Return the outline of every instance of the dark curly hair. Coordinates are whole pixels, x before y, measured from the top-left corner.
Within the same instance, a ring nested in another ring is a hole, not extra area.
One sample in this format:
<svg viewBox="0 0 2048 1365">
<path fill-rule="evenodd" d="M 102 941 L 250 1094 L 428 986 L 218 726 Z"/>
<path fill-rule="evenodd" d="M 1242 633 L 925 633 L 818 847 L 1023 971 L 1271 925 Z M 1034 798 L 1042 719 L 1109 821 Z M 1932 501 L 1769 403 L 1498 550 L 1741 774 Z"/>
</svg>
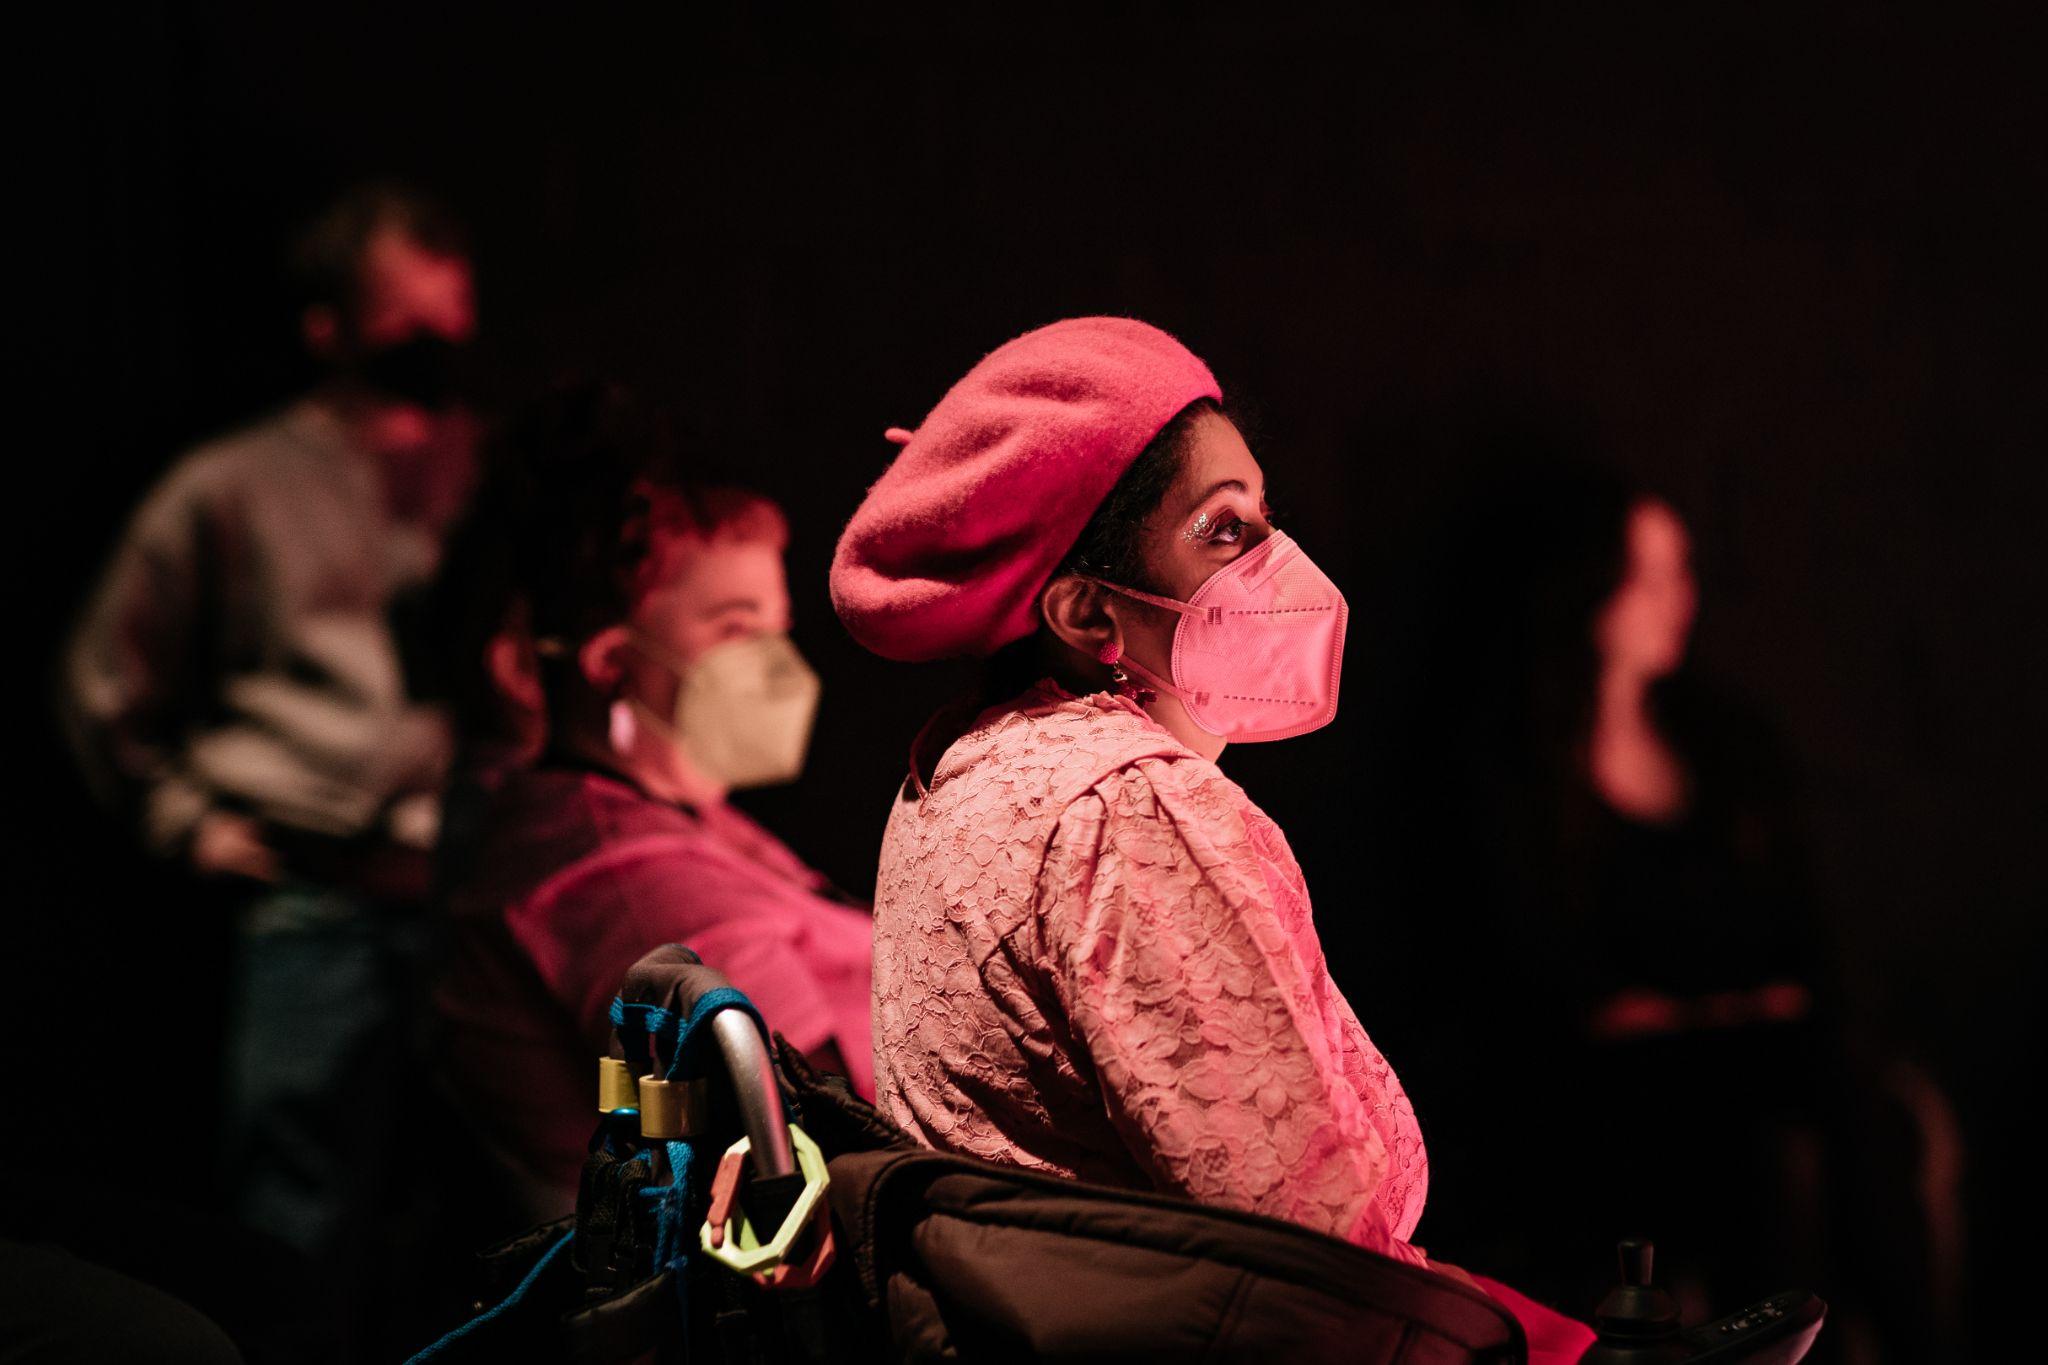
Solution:
<svg viewBox="0 0 2048 1365">
<path fill-rule="evenodd" d="M 1221 405 L 1205 397 L 1190 404 L 1173 417 L 1142 450 L 1101 503 L 1053 574 L 1083 573 L 1109 581 L 1160 593 L 1166 590 L 1154 582 L 1144 560 L 1143 524 L 1158 508 L 1185 465 L 1197 422 L 1203 414 L 1225 415 Z"/>
<path fill-rule="evenodd" d="M 1164 595 L 1168 589 L 1155 581 L 1145 561 L 1144 523 L 1157 510 L 1184 467 L 1201 415 L 1229 416 L 1214 399 L 1201 398 L 1181 410 L 1145 446 L 1096 509 L 1051 577 L 1078 573 Z M 988 659 L 981 691 L 991 703 L 1022 691 L 1043 673 L 1040 641 L 1034 634 L 1004 647 Z"/>
<path fill-rule="evenodd" d="M 777 505 L 753 490 L 698 481 L 709 462 L 702 448 L 670 424 L 664 413 L 613 383 L 576 378 L 559 382 L 522 408 L 485 448 L 483 477 L 468 514 L 451 541 L 439 595 L 446 688 L 465 730 L 487 735 L 497 708 L 494 686 L 478 663 L 492 637 L 509 628 L 570 649 L 591 635 L 626 618 L 676 546 L 691 539 L 787 542 L 787 524 Z M 540 660 L 543 689 L 551 707 L 565 699 L 565 650 L 548 649 Z"/>
</svg>

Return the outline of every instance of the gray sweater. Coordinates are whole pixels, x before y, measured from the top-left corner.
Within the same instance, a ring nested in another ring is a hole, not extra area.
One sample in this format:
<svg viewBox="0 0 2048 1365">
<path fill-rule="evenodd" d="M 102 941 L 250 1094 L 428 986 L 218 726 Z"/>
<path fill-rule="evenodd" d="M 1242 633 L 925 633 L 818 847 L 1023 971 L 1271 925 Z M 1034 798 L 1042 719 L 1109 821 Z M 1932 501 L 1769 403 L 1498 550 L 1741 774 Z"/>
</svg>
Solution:
<svg viewBox="0 0 2048 1365">
<path fill-rule="evenodd" d="M 134 813 L 153 848 L 175 852 L 207 811 L 225 805 L 280 827 L 344 837 L 376 831 L 405 797 L 434 790 L 444 773 L 449 745 L 444 717 L 409 698 L 388 614 L 393 597 L 430 580 L 472 472 L 467 420 L 450 420 L 447 449 L 420 453 L 402 474 L 351 442 L 346 425 L 315 398 L 184 455 L 137 510 L 78 626 L 66 656 L 62 691 L 68 729 L 90 778 L 109 801 Z"/>
</svg>

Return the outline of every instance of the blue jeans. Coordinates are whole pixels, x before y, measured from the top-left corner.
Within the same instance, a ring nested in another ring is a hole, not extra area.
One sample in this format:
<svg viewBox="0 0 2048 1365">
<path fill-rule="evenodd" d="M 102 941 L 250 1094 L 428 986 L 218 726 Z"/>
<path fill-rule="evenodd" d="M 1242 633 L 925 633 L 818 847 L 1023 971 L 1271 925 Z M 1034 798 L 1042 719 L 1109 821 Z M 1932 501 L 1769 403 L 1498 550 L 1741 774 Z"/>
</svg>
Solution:
<svg viewBox="0 0 2048 1365">
<path fill-rule="evenodd" d="M 229 1013 L 225 1148 L 227 1184 L 242 1222 L 306 1252 L 345 1301 L 358 1301 L 374 1269 L 400 1123 L 412 995 L 422 956 L 423 927 L 417 916 L 401 914 L 346 890 L 290 882 L 259 894 L 240 921 Z"/>
</svg>

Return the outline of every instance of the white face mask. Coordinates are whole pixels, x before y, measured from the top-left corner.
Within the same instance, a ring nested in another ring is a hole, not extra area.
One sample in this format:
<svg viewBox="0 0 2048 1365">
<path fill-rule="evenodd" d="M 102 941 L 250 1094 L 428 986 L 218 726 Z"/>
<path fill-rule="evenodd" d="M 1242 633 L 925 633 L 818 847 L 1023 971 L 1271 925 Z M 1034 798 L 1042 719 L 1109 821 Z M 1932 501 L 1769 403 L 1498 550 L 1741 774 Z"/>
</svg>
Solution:
<svg viewBox="0 0 2048 1365">
<path fill-rule="evenodd" d="M 633 698 L 630 704 L 704 775 L 734 790 L 792 782 L 801 772 L 821 688 L 820 682 L 786 635 L 762 635 L 716 645 L 687 665 L 639 631 L 632 632 L 632 644 L 646 656 L 666 668 L 678 678 L 672 717 L 663 717 Z"/>
</svg>

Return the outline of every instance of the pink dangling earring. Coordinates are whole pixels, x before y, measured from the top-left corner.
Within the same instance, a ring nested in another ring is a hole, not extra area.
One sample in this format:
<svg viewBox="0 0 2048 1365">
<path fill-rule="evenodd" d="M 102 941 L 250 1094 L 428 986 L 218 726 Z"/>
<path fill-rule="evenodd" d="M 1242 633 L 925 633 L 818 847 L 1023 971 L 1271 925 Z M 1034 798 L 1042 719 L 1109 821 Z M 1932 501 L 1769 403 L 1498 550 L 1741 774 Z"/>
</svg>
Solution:
<svg viewBox="0 0 2048 1365">
<path fill-rule="evenodd" d="M 623 699 L 616 699 L 611 703 L 608 713 L 608 737 L 613 753 L 623 758 L 632 752 L 638 727 L 628 702 Z"/>
<path fill-rule="evenodd" d="M 1119 640 L 1109 640 L 1098 649 L 1098 661 L 1109 667 L 1114 688 L 1117 695 L 1134 701 L 1142 705 L 1153 698 L 1152 690 L 1134 685 L 1129 674 L 1120 664 L 1123 651 Z"/>
</svg>

